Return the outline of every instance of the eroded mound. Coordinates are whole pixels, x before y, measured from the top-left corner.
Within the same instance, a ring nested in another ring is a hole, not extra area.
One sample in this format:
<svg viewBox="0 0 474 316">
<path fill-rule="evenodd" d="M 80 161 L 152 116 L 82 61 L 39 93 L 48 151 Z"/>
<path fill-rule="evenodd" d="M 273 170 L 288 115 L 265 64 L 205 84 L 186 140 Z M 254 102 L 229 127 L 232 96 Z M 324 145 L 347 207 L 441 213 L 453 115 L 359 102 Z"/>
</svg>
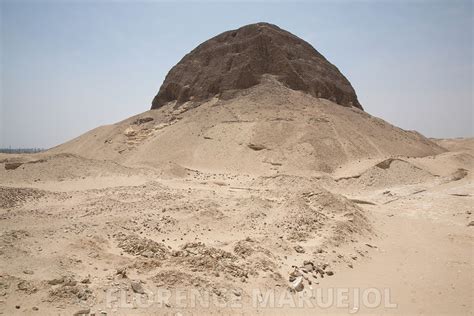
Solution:
<svg viewBox="0 0 474 316">
<path fill-rule="evenodd" d="M 94 157 L 87 159 L 77 155 L 68 153 L 60 153 L 51 155 L 45 154 L 35 160 L 20 159 L 12 160 L 0 161 L 0 176 L 3 181 L 12 183 L 16 181 L 22 181 L 27 183 L 31 182 L 46 181 L 61 181 L 69 179 L 80 179 L 93 176 L 119 175 L 128 175 L 132 173 L 130 169 L 111 161 L 95 160 Z M 13 169 L 12 165 L 16 166 Z"/>
<path fill-rule="evenodd" d="M 223 33 L 203 43 L 188 54 L 175 66 L 171 69 L 152 103 L 152 109 L 156 109 L 171 101 L 176 101 L 180 104 L 190 100 L 195 101 L 202 101 L 217 95 L 228 98 L 235 91 L 249 88 L 260 83 L 261 76 L 265 74 L 275 75 L 279 81 L 291 89 L 303 91 L 313 96 L 327 99 L 344 106 L 352 106 L 362 109 L 352 86 L 336 67 L 328 61 L 308 43 L 294 35 L 274 25 L 266 23 L 256 23 Z"/>
<path fill-rule="evenodd" d="M 368 169 L 359 175 L 336 180 L 341 184 L 354 186 L 360 189 L 365 188 L 377 188 L 375 189 L 385 188 L 398 185 L 409 185 L 432 181 L 437 178 L 436 176 L 427 171 L 405 160 L 393 158 L 389 158 L 378 163 L 374 166 Z"/>
</svg>

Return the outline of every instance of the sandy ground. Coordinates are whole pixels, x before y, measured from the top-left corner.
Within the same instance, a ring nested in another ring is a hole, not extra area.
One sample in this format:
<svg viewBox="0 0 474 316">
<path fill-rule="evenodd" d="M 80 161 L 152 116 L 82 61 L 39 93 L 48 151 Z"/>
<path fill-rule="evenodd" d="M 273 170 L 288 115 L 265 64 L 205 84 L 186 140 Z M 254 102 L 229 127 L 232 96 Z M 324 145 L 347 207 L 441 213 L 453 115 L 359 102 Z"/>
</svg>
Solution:
<svg viewBox="0 0 474 316">
<path fill-rule="evenodd" d="M 464 315 L 473 313 L 473 221 L 472 142 L 468 140 L 449 140 L 451 151 L 422 158 L 399 158 L 388 161 L 361 160 L 345 165 L 327 177 L 319 177 L 278 174 L 262 175 L 202 172 L 184 168 L 151 169 L 126 167 L 112 162 L 87 159 L 71 154 L 3 155 L 0 174 L 0 312 L 6 315 L 19 314 L 68 315 L 79 312 L 114 315 L 147 314 L 260 314 L 264 315 L 313 314 L 317 311 L 334 314 L 360 313 L 412 315 Z M 209 305 L 191 302 L 197 293 L 209 296 Z M 163 299 L 156 293 L 170 293 L 169 300 Z M 331 304 L 329 291 L 335 293 Z"/>
<path fill-rule="evenodd" d="M 344 107 L 284 87 L 270 76 L 261 84 L 246 90 L 230 100 L 214 98 L 198 105 L 189 102 L 177 107 L 173 103 L 111 125 L 100 127 L 46 152 L 29 155 L 0 155 L 0 314 L 67 315 L 75 314 L 116 315 L 220 315 L 224 314 L 265 315 L 313 314 L 320 312 L 335 314 L 359 313 L 413 315 L 465 315 L 473 312 L 473 181 L 474 141 L 470 139 L 430 140 L 415 132 L 403 130 L 357 109 Z"/>
</svg>

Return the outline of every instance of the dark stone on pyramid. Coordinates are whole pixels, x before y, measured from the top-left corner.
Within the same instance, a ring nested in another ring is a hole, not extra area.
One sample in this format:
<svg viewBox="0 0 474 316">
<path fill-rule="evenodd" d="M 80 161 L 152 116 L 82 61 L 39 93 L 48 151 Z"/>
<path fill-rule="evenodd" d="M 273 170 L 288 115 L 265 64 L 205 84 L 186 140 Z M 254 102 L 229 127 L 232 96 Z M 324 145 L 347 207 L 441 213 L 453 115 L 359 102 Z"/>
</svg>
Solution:
<svg viewBox="0 0 474 316">
<path fill-rule="evenodd" d="M 355 92 L 350 83 L 333 64 L 328 61 L 308 43 L 294 35 L 274 25 L 266 23 L 258 23 L 245 26 L 235 30 L 225 32 L 201 44 L 188 54 L 176 65 L 170 70 L 152 103 L 152 109 L 156 109 L 171 101 L 177 100 L 178 105 L 190 100 L 195 101 L 202 101 L 217 95 L 227 94 L 257 85 L 264 74 L 274 75 L 279 81 L 291 89 L 305 92 L 317 97 L 328 99 L 343 106 L 352 106 L 362 109 Z"/>
</svg>

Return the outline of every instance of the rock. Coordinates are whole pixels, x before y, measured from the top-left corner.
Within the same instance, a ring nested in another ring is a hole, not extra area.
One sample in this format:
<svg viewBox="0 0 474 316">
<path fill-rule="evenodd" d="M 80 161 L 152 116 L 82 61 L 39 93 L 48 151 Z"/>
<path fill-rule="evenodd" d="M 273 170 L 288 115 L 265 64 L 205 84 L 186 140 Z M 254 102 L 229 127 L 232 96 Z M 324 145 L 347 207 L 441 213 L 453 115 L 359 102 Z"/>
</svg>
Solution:
<svg viewBox="0 0 474 316">
<path fill-rule="evenodd" d="M 255 151 L 260 151 L 264 149 L 266 149 L 266 147 L 260 144 L 253 144 L 251 143 L 247 145 L 249 148 Z"/>
<path fill-rule="evenodd" d="M 28 283 L 25 281 L 21 281 L 17 284 L 17 288 L 20 290 L 26 291 L 28 288 Z"/>
<path fill-rule="evenodd" d="M 139 118 L 135 120 L 132 124 L 136 125 L 140 125 L 154 120 L 154 118 L 150 117 L 145 117 L 143 118 Z"/>
<path fill-rule="evenodd" d="M 326 271 L 325 273 L 329 276 L 335 275 L 334 274 L 334 272 L 332 271 Z"/>
<path fill-rule="evenodd" d="M 39 309 L 39 308 L 35 306 L 35 307 L 32 308 L 33 311 L 38 311 Z"/>
<path fill-rule="evenodd" d="M 266 23 L 256 23 L 223 33 L 201 44 L 186 56 L 175 66 L 168 73 L 158 93 L 153 100 L 151 109 L 157 109 L 171 101 L 177 101 L 178 106 L 188 101 L 202 101 L 220 95 L 225 98 L 231 97 L 236 91 L 246 89 L 256 85 L 260 82 L 263 75 L 273 75 L 284 85 L 294 90 L 302 91 L 316 97 L 331 100 L 340 105 L 362 109 L 355 92 L 348 80 L 341 74 L 337 68 L 328 61 L 308 43 L 294 35 L 274 25 Z"/>
<path fill-rule="evenodd" d="M 304 261 L 303 266 L 304 264 L 304 269 L 308 272 L 312 272 L 314 270 L 314 266 L 313 262 L 308 261 Z"/>
<path fill-rule="evenodd" d="M 466 226 L 470 227 L 474 226 L 474 221 L 472 221 Z"/>
<path fill-rule="evenodd" d="M 303 278 L 302 276 L 295 278 L 295 281 L 292 282 L 291 287 L 294 290 L 298 292 L 302 291 L 304 289 Z"/>
<path fill-rule="evenodd" d="M 16 169 L 22 165 L 24 164 L 22 163 L 16 162 L 14 163 L 5 163 L 4 168 L 7 170 L 14 170 Z"/>
<path fill-rule="evenodd" d="M 60 278 L 53 279 L 46 282 L 50 285 L 55 285 L 62 284 L 64 281 L 64 277 L 60 277 Z"/>
<path fill-rule="evenodd" d="M 295 245 L 297 246 L 294 246 L 294 250 L 298 253 L 305 253 L 305 251 L 303 247 L 299 245 Z"/>
<path fill-rule="evenodd" d="M 324 277 L 325 271 L 320 268 L 315 268 L 315 273 L 319 273 L 321 277 Z"/>
<path fill-rule="evenodd" d="M 126 269 L 127 268 L 119 268 L 116 270 L 116 274 L 121 276 L 123 278 L 127 278 Z"/>
<path fill-rule="evenodd" d="M 128 127 L 124 132 L 124 135 L 128 137 L 132 137 L 136 135 L 137 133 L 132 127 Z"/>
<path fill-rule="evenodd" d="M 31 270 L 24 270 L 23 273 L 25 274 L 32 275 L 35 273 Z"/>
<path fill-rule="evenodd" d="M 145 294 L 145 292 L 140 282 L 136 281 L 132 281 L 131 283 L 131 287 L 134 292 L 140 294 Z"/>
<path fill-rule="evenodd" d="M 84 278 L 81 282 L 81 283 L 86 284 L 90 284 L 91 283 L 89 278 Z"/>
<path fill-rule="evenodd" d="M 450 180 L 453 181 L 458 181 L 464 178 L 468 175 L 468 170 L 467 170 L 463 168 L 459 168 L 450 176 Z"/>
<path fill-rule="evenodd" d="M 90 314 L 90 309 L 84 309 L 80 310 L 74 313 L 73 315 L 76 316 L 86 315 Z"/>
</svg>

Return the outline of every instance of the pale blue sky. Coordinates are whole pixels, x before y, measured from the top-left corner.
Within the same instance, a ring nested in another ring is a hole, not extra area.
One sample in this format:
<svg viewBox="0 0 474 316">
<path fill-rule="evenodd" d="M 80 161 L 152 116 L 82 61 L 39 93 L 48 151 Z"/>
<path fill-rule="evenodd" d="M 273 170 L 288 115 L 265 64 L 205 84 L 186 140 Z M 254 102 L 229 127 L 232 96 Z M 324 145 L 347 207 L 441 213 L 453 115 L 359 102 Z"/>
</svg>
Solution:
<svg viewBox="0 0 474 316">
<path fill-rule="evenodd" d="M 473 136 L 473 10 L 472 1 L 321 1 L 293 3 L 279 2 L 240 2 L 223 4 L 208 2 L 173 3 L 157 2 L 45 2 L 1 1 L 1 78 L 0 147 L 50 147 L 66 141 L 100 125 L 112 123 L 149 109 L 151 102 L 169 69 L 198 44 L 219 33 L 251 23 L 263 21 L 276 24 L 309 42 L 344 73 L 354 87 L 366 111 L 405 129 L 414 129 L 430 137 Z"/>
</svg>

